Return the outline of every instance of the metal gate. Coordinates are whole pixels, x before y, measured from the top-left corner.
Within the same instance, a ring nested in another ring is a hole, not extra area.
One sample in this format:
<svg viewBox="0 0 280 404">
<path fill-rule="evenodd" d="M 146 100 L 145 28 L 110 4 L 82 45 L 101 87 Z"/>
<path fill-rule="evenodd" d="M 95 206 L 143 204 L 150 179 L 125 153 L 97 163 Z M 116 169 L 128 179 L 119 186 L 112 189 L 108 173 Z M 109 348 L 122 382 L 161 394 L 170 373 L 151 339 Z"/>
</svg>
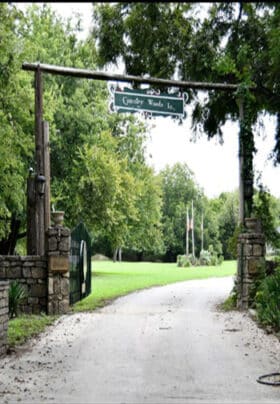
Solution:
<svg viewBox="0 0 280 404">
<path fill-rule="evenodd" d="M 91 238 L 87 229 L 83 222 L 80 222 L 78 226 L 72 230 L 71 235 L 70 263 L 70 304 L 74 304 L 75 302 L 79 301 L 87 296 L 91 293 Z"/>
</svg>

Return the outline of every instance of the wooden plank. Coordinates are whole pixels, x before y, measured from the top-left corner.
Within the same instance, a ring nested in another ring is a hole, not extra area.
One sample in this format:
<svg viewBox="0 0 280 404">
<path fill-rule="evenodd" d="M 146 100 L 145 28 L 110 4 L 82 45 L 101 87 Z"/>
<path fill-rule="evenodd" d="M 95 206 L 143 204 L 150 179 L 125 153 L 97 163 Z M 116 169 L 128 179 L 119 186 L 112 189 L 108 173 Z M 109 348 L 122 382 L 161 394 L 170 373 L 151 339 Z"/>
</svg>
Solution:
<svg viewBox="0 0 280 404">
<path fill-rule="evenodd" d="M 188 89 L 215 90 L 220 90 L 237 91 L 239 84 L 219 83 L 199 82 L 191 81 L 174 80 L 166 79 L 162 79 L 151 77 L 145 77 L 129 75 L 112 74 L 103 72 L 99 72 L 86 69 L 81 69 L 36 63 L 29 63 L 25 62 L 21 65 L 23 70 L 32 71 L 37 71 L 38 67 L 42 72 L 61 75 L 98 80 L 110 81 L 127 82 L 143 84 L 159 85 L 184 89 Z M 255 86 L 250 89 L 254 90 Z"/>
</svg>

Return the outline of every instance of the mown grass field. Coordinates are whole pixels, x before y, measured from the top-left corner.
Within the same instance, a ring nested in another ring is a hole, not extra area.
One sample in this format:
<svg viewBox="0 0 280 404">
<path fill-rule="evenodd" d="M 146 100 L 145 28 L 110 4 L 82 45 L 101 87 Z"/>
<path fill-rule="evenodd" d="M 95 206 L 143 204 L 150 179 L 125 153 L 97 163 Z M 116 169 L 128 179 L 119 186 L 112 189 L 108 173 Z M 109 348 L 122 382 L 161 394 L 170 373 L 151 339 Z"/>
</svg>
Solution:
<svg viewBox="0 0 280 404">
<path fill-rule="evenodd" d="M 77 303 L 73 308 L 74 311 L 81 311 L 94 310 L 95 308 L 104 306 L 108 301 L 131 292 L 153 286 L 157 286 L 164 285 L 176 282 L 197 279 L 203 279 L 211 277 L 221 277 L 235 275 L 237 266 L 236 261 L 225 261 L 220 266 L 202 267 L 178 268 L 175 263 L 158 263 L 140 262 L 134 263 L 124 262 L 120 263 L 118 262 L 114 263 L 110 261 L 94 261 L 92 268 L 93 272 L 92 283 L 92 294 L 82 301 Z"/>
</svg>

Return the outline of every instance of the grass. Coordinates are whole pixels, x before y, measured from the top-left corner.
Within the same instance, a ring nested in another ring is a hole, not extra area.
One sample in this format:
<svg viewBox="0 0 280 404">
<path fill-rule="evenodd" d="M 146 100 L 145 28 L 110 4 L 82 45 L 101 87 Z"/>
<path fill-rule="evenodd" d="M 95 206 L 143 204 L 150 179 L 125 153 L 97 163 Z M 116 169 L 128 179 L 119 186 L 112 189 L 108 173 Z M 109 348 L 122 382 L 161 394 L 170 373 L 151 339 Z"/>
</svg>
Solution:
<svg viewBox="0 0 280 404">
<path fill-rule="evenodd" d="M 219 306 L 221 310 L 226 311 L 231 311 L 236 310 L 236 296 L 232 295 L 231 295 Z"/>
<path fill-rule="evenodd" d="M 40 315 L 23 315 L 13 319 L 9 320 L 8 329 L 8 343 L 10 347 L 21 344 L 27 341 L 31 337 L 33 337 L 45 330 L 46 326 L 51 325 L 59 317 L 55 316 L 49 316 L 42 314 Z"/>
<path fill-rule="evenodd" d="M 135 263 L 122 262 L 122 263 L 107 261 L 95 261 L 93 264 L 92 293 L 85 299 L 75 304 L 73 308 L 74 311 L 90 311 L 103 306 L 109 301 L 134 291 L 154 286 L 164 285 L 181 281 L 214 277 L 222 277 L 236 274 L 236 261 L 225 261 L 220 266 L 202 267 L 178 268 L 175 263 L 149 263 L 145 262 Z"/>
</svg>

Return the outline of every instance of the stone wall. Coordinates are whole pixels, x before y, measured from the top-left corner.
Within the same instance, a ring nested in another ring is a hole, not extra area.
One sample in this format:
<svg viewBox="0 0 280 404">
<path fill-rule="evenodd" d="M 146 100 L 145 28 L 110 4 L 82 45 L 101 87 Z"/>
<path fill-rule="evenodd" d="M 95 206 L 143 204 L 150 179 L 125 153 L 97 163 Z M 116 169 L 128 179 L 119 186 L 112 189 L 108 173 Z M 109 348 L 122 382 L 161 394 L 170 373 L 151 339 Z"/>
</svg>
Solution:
<svg viewBox="0 0 280 404">
<path fill-rule="evenodd" d="M 0 281 L 0 356 L 5 355 L 7 350 L 7 339 L 8 319 L 8 315 L 9 307 L 8 309 L 9 302 L 8 298 L 9 282 L 7 281 Z"/>
<path fill-rule="evenodd" d="M 70 256 L 69 258 L 70 250 L 70 229 L 59 226 L 48 228 L 47 237 L 48 275 L 48 314 L 65 314 L 69 309 L 69 266 Z"/>
<path fill-rule="evenodd" d="M 38 314 L 42 312 L 46 313 L 47 309 L 47 261 L 45 257 L 37 256 L 0 256 L 0 280 L 18 281 L 23 287 L 27 293 L 27 297 L 19 307 L 20 311 L 29 314 Z"/>
<path fill-rule="evenodd" d="M 257 220 L 251 219 L 245 219 L 245 225 L 248 231 L 239 235 L 238 242 L 238 261 L 237 284 L 237 308 L 246 310 L 250 307 L 255 290 L 256 282 L 260 279 L 264 277 L 265 271 L 265 238 L 261 230 L 260 224 Z"/>
<path fill-rule="evenodd" d="M 49 314 L 65 314 L 69 309 L 69 278 L 70 230 L 60 226 L 49 228 L 47 232 L 47 256 L 0 256 L 0 280 L 10 281 L 18 281 L 26 291 L 28 297 L 19 305 L 19 311 L 28 314 L 38 314 L 42 312 Z"/>
</svg>

